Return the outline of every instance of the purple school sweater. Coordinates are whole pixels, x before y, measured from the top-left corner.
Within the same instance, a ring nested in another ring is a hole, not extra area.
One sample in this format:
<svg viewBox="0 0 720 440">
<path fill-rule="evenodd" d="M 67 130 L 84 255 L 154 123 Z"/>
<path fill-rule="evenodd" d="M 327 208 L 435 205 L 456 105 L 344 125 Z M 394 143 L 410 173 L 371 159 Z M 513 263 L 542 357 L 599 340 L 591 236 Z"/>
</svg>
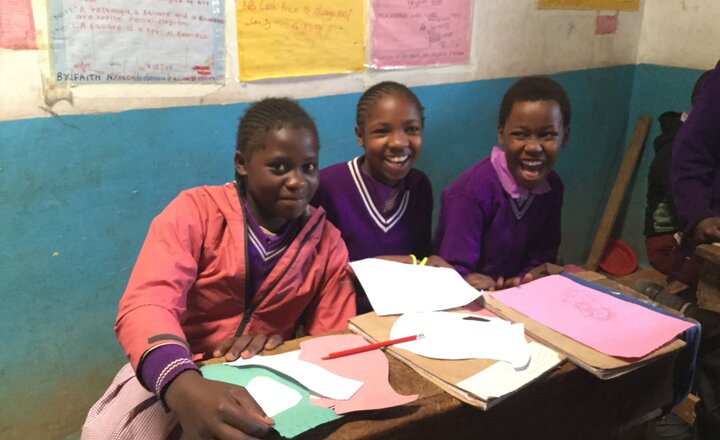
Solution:
<svg viewBox="0 0 720 440">
<path fill-rule="evenodd" d="M 403 255 L 414 254 L 419 257 L 429 256 L 431 250 L 431 225 L 433 204 L 431 184 L 425 174 L 418 170 L 412 168 L 401 184 L 405 189 L 398 194 L 398 200 L 394 209 L 383 215 L 383 206 L 391 189 L 371 177 L 361 170 L 362 156 L 349 161 L 332 165 L 320 171 L 320 185 L 311 203 L 314 206 L 322 206 L 326 211 L 328 220 L 339 229 L 348 249 L 350 262 L 383 255 Z M 357 305 L 359 314 L 372 310 L 364 293 L 357 291 Z"/>
<path fill-rule="evenodd" d="M 490 159 L 486 158 L 467 170 L 442 192 L 440 215 L 434 239 L 435 252 L 452 265 L 464 276 L 477 271 L 493 278 L 518 276 L 545 262 L 555 262 L 561 237 L 561 213 L 563 194 L 563 185 L 558 175 L 553 170 L 547 177 L 551 190 L 543 194 L 531 194 L 523 203 L 511 198 L 503 188 Z"/>
<path fill-rule="evenodd" d="M 673 198 L 677 214 L 686 234 L 691 234 L 696 225 L 705 218 L 720 216 L 720 67 L 716 67 L 715 71 L 709 76 L 688 117 L 679 132 L 674 143 L 671 175 Z"/>
</svg>

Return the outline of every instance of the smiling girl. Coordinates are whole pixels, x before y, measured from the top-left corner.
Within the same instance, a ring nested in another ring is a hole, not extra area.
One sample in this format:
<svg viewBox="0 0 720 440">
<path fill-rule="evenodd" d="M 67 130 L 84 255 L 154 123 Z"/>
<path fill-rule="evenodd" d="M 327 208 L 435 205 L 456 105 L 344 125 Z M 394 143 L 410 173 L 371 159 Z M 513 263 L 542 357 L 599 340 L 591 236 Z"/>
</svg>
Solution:
<svg viewBox="0 0 720 440">
<path fill-rule="evenodd" d="M 240 120 L 234 164 L 236 181 L 219 186 L 204 186 L 183 191 L 153 220 L 120 304 L 115 328 L 118 339 L 131 362 L 122 368 L 102 398 L 90 409 L 81 439 L 93 439 L 240 438 L 261 437 L 273 424 L 243 387 L 204 379 L 193 361 L 222 355 L 227 360 L 250 357 L 262 350 L 276 347 L 285 339 L 292 338 L 301 324 L 311 335 L 342 330 L 356 310 L 346 248 L 337 229 L 326 221 L 323 210 L 307 207 L 318 185 L 319 140 L 314 122 L 296 102 L 283 98 L 268 98 L 252 105 Z"/>
<path fill-rule="evenodd" d="M 529 77 L 518 80 L 505 94 L 500 107 L 497 132 L 499 145 L 494 147 L 489 158 L 480 161 L 457 178 L 442 194 L 440 216 L 434 241 L 437 253 L 449 263 L 476 289 L 493 290 L 517 285 L 531 280 L 529 270 L 543 263 L 556 261 L 561 235 L 561 213 L 563 194 L 563 184 L 553 168 L 561 149 L 567 143 L 571 115 L 569 99 L 560 85 L 547 77 Z"/>
<path fill-rule="evenodd" d="M 361 97 L 357 105 L 355 135 L 358 145 L 364 149 L 364 155 L 323 169 L 320 173 L 320 186 L 311 204 L 325 208 L 329 220 L 340 230 L 347 245 L 351 261 L 374 257 L 379 257 L 412 264 L 428 255 L 427 265 L 445 265 L 439 258 L 431 256 L 431 220 L 433 205 L 431 184 L 425 174 L 413 167 L 422 150 L 424 121 L 423 108 L 417 96 L 407 87 L 399 83 L 387 81 L 371 86 Z M 357 293 L 358 314 L 371 310 L 368 300 L 362 292 Z"/>
</svg>

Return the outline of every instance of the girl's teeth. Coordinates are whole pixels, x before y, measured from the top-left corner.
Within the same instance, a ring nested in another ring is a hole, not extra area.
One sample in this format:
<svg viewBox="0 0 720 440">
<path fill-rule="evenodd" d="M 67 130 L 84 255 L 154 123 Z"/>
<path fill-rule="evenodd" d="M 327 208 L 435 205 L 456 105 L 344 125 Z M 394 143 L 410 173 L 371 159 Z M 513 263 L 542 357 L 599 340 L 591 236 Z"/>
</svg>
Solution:
<svg viewBox="0 0 720 440">
<path fill-rule="evenodd" d="M 404 155 L 406 156 L 402 156 L 387 158 L 388 161 L 394 163 L 399 164 L 405 162 L 408 158 L 410 156 Z"/>
</svg>

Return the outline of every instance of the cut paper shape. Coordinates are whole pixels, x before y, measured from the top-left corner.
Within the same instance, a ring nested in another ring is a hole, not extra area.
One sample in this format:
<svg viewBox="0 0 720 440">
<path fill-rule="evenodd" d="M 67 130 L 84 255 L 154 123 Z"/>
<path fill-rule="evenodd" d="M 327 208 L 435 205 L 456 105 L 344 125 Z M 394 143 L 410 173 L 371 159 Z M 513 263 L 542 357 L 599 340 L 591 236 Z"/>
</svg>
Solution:
<svg viewBox="0 0 720 440">
<path fill-rule="evenodd" d="M 404 396 L 396 393 L 389 383 L 389 365 L 385 354 L 380 349 L 333 359 L 325 360 L 321 358 L 331 352 L 343 350 L 369 344 L 360 335 L 334 335 L 310 339 L 301 343 L 301 350 L 300 359 L 320 366 L 339 375 L 362 381 L 364 385 L 348 400 L 343 401 L 324 398 L 316 400 L 310 402 L 325 407 L 333 407 L 337 414 L 344 414 L 349 412 L 387 408 L 406 404 L 416 400 L 419 395 L 412 395 Z"/>
<path fill-rule="evenodd" d="M 204 365 L 200 370 L 206 379 L 220 381 L 246 387 L 253 378 L 266 377 L 294 390 L 301 395 L 301 400 L 295 405 L 272 417 L 275 422 L 274 429 L 284 437 L 291 438 L 320 425 L 341 418 L 331 410 L 314 405 L 309 402 L 309 392 L 303 386 L 289 378 L 262 367 L 234 367 L 222 364 Z"/>
<path fill-rule="evenodd" d="M 350 263 L 356 276 L 361 283 L 376 313 L 380 316 L 413 312 L 424 312 L 448 309 L 463 306 L 478 298 L 482 294 L 471 286 L 453 269 L 401 263 L 379 259 L 371 258 Z"/>
<path fill-rule="evenodd" d="M 494 293 L 494 298 L 521 313 L 579 342 L 608 355 L 625 358 L 640 358 L 662 346 L 693 325 L 681 319 L 665 315 L 582 285 L 560 275 L 551 275 L 517 287 Z"/>
<path fill-rule="evenodd" d="M 32 9 L 31 0 L 0 0 L 0 48 L 5 48 L 19 50 L 37 48 L 36 38 L 36 34 Z"/>
<path fill-rule="evenodd" d="M 526 369 L 514 370 L 509 363 L 497 362 L 467 379 L 457 383 L 458 387 L 470 392 L 485 400 L 493 398 L 498 398 L 517 390 L 562 362 L 563 358 L 555 351 L 532 340 L 528 345 L 531 359 Z"/>
<path fill-rule="evenodd" d="M 396 320 L 390 332 L 390 339 L 409 334 L 423 334 L 424 338 L 399 344 L 394 346 L 429 358 L 442 359 L 491 359 L 508 362 L 516 369 L 525 368 L 530 360 L 530 353 L 522 324 L 513 324 L 500 318 L 482 317 L 485 321 L 463 319 L 469 317 L 476 317 L 476 315 L 450 312 L 405 313 Z"/>
<path fill-rule="evenodd" d="M 240 77 L 242 81 L 258 79 L 354 72 L 363 70 L 365 58 L 365 11 L 364 0 L 345 0 L 341 1 L 313 0 L 274 1 L 270 0 L 244 0 L 236 2 L 238 57 Z"/>
<path fill-rule="evenodd" d="M 467 63 L 469 59 L 472 10 L 472 0 L 437 0 L 431 1 L 385 0 L 372 0 L 372 66 L 381 69 L 402 67 Z"/>
<path fill-rule="evenodd" d="M 262 366 L 276 371 L 291 377 L 313 392 L 322 396 L 340 400 L 347 400 L 362 386 L 363 382 L 340 376 L 329 371 L 315 364 L 298 359 L 301 350 L 296 350 L 290 352 L 267 356 L 254 356 L 248 359 L 241 358 L 225 364 L 235 366 Z"/>
<path fill-rule="evenodd" d="M 265 376 L 253 377 L 246 386 L 247 391 L 250 393 L 266 414 L 267 416 L 272 417 L 293 407 L 299 403 L 303 396 L 296 390 L 270 378 Z"/>
</svg>

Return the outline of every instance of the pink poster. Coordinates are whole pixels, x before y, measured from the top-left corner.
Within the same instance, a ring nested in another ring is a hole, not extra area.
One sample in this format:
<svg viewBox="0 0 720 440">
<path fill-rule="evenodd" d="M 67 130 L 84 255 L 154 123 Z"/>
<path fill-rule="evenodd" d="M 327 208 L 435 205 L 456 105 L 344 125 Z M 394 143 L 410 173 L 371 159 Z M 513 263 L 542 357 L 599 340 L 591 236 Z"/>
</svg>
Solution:
<svg viewBox="0 0 720 440">
<path fill-rule="evenodd" d="M 492 294 L 496 299 L 531 318 L 579 342 L 611 356 L 626 358 L 640 358 L 669 342 L 679 334 L 694 325 L 683 320 L 658 313 L 645 307 L 623 300 L 582 285 L 560 275 L 551 275 L 517 287 Z"/>
<path fill-rule="evenodd" d="M 0 48 L 17 49 L 37 49 L 34 21 L 32 13 L 31 0 L 0 0 Z"/>
<path fill-rule="evenodd" d="M 472 6 L 471 0 L 373 0 L 371 17 L 372 23 L 372 66 L 381 69 L 435 65 L 468 63 L 469 59 Z"/>
</svg>

